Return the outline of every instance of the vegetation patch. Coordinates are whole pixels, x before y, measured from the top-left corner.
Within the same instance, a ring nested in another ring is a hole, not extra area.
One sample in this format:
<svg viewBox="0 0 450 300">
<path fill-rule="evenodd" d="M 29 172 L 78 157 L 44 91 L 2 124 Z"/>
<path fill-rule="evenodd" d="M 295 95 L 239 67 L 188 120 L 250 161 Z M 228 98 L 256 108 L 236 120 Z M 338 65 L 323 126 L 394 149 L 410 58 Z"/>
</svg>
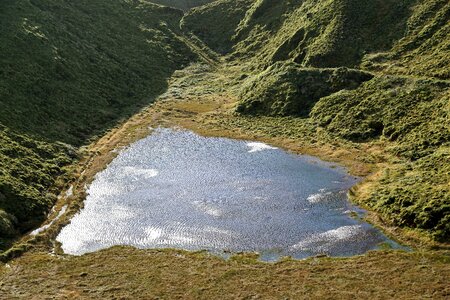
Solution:
<svg viewBox="0 0 450 300">
<path fill-rule="evenodd" d="M 301 68 L 298 64 L 292 63 L 285 63 L 279 62 L 271 66 L 266 70 L 257 75 L 246 80 L 239 96 L 241 100 L 236 109 L 237 112 L 248 114 L 262 114 L 274 116 L 298 116 L 307 117 L 315 102 L 321 98 L 334 93 L 343 89 L 351 90 L 356 88 L 363 82 L 372 78 L 371 74 L 357 70 L 353 70 L 345 68 L 329 69 Z"/>
<path fill-rule="evenodd" d="M 48 212 L 56 200 L 57 195 L 62 187 L 61 180 L 66 173 L 66 169 L 77 157 L 75 149 L 71 146 L 60 143 L 48 143 L 36 140 L 26 135 L 16 133 L 5 127 L 0 125 L 0 238 L 0 250 L 10 246 L 11 239 L 35 227 L 45 220 Z"/>
<path fill-rule="evenodd" d="M 450 126 L 448 121 L 450 117 L 449 94 L 450 83 L 432 79 L 419 79 L 394 76 L 379 76 L 364 83 L 357 89 L 350 91 L 343 91 L 320 99 L 311 112 L 312 119 L 329 131 L 345 139 L 356 141 L 363 141 L 381 139 L 389 141 L 390 145 L 387 150 L 400 159 L 394 167 L 385 171 L 377 187 L 364 203 L 373 210 L 381 212 L 386 219 L 393 221 L 396 225 L 422 229 L 431 232 L 437 240 L 446 241 L 450 239 L 449 221 L 450 213 L 450 190 L 448 186 L 450 179 L 449 151 L 450 147 Z"/>
<path fill-rule="evenodd" d="M 414 5 L 411 9 L 411 14 L 408 19 L 407 24 L 407 28 L 404 36 L 394 44 L 392 50 L 386 53 L 369 53 L 363 59 L 362 67 L 368 69 L 382 71 L 383 73 L 390 74 L 394 73 L 399 74 L 432 77 L 442 79 L 450 79 L 450 21 L 450 3 L 445 0 L 427 0 L 425 1 L 414 1 Z"/>
</svg>

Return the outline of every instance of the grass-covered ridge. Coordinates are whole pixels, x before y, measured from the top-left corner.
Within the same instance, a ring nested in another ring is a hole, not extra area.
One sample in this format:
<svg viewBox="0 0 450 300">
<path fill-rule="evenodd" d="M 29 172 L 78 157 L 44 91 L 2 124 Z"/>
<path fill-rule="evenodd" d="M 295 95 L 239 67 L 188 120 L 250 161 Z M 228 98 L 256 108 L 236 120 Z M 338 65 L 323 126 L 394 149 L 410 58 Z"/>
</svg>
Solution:
<svg viewBox="0 0 450 300">
<path fill-rule="evenodd" d="M 350 0 L 295 0 L 293 1 L 280 1 L 275 4 L 271 1 L 256 1 L 245 17 L 236 31 L 235 44 L 236 52 L 245 57 L 255 56 L 255 63 L 266 65 L 279 60 L 292 60 L 304 66 L 323 67 L 338 67 L 342 66 L 355 67 L 364 53 L 389 49 L 393 41 L 401 37 L 405 30 L 408 7 L 413 1 L 403 0 L 364 1 Z"/>
<path fill-rule="evenodd" d="M 56 197 L 51 189 L 59 175 L 63 175 L 63 169 L 74 157 L 62 143 L 78 146 L 85 144 L 118 122 L 130 116 L 149 103 L 167 88 L 167 80 L 174 71 L 196 59 L 196 55 L 179 36 L 179 22 L 183 14 L 180 10 L 157 5 L 148 1 L 100 0 L 86 1 L 50 0 L 8 0 L 0 2 L 0 165 L 0 238 L 28 230 L 44 220 Z"/>
<path fill-rule="evenodd" d="M 403 37 L 395 43 L 390 51 L 382 53 L 369 53 L 363 59 L 363 68 L 373 69 L 388 74 L 392 73 L 418 76 L 433 77 L 441 79 L 450 79 L 450 3 L 445 0 L 427 0 L 425 1 L 414 1 L 415 5 L 410 8 L 410 15 L 407 21 L 407 30 Z"/>
</svg>

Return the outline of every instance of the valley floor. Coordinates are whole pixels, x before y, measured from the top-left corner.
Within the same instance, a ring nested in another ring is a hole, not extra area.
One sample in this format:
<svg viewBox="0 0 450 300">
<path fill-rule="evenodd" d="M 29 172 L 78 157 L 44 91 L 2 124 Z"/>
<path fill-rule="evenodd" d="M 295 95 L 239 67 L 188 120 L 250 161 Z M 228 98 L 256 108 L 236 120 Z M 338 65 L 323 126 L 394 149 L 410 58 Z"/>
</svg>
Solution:
<svg viewBox="0 0 450 300">
<path fill-rule="evenodd" d="M 60 198 L 57 208 L 69 203 L 68 213 L 44 233 L 34 238 L 26 237 L 13 251 L 26 253 L 0 267 L 0 298 L 25 298 L 30 299 L 53 298 L 145 298 L 193 298 L 265 299 L 332 298 L 423 298 L 444 299 L 450 297 L 450 254 L 448 246 L 431 242 L 426 235 L 390 226 L 374 214 L 369 214 L 369 220 L 400 241 L 416 248 L 415 252 L 406 252 L 389 250 L 370 252 L 366 255 L 348 258 L 317 257 L 301 261 L 285 260 L 272 264 L 258 262 L 256 256 L 251 254 L 239 255 L 227 261 L 207 254 L 170 250 L 142 250 L 126 247 L 117 247 L 77 257 L 63 254 L 53 240 L 61 227 L 82 207 L 85 185 L 115 157 L 114 149 L 119 149 L 148 134 L 157 126 L 186 128 L 207 136 L 222 136 L 263 141 L 299 153 L 311 154 L 346 166 L 355 175 L 367 176 L 365 181 L 351 190 L 352 199 L 358 201 L 377 180 L 379 173 L 393 159 L 383 151 L 381 142 L 355 144 L 334 138 L 309 123 L 308 119 L 291 118 L 245 117 L 237 115 L 232 110 L 236 102 L 233 91 L 241 66 L 228 66 L 224 69 L 210 69 L 203 65 L 193 65 L 174 74 L 167 92 L 155 103 L 110 132 L 84 150 L 84 156 L 73 175 L 73 194 Z"/>
<path fill-rule="evenodd" d="M 202 253 L 192 253 L 170 250 L 140 250 L 129 248 L 114 247 L 114 248 L 78 257 L 57 257 L 39 253 L 30 253 L 1 268 L 1 276 L 0 297 L 4 299 L 34 299 L 57 298 L 106 299 L 290 299 L 308 298 L 329 299 L 420 299 L 428 298 L 437 299 L 447 299 L 450 293 L 448 282 L 450 271 L 449 257 L 443 253 L 435 252 L 429 253 L 373 252 L 363 256 L 343 259 L 313 258 L 302 261 L 294 261 L 288 260 L 273 264 L 259 263 L 250 255 L 236 257 L 228 261 Z"/>
</svg>

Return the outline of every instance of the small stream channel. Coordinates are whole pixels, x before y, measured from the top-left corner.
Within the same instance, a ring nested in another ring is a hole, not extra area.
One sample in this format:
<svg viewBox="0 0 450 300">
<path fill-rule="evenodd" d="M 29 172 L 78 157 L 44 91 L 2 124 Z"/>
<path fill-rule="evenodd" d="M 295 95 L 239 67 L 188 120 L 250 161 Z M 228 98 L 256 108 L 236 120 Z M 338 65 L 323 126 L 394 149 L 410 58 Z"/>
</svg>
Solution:
<svg viewBox="0 0 450 300">
<path fill-rule="evenodd" d="M 295 155 L 262 143 L 219 138 L 206 138 L 185 130 L 157 129 L 149 136 L 131 145 L 120 153 L 105 170 L 99 173 L 89 188 L 84 209 L 74 216 L 70 224 L 64 227 L 57 238 L 66 254 L 78 255 L 117 245 L 129 245 L 141 248 L 177 248 L 191 250 L 207 250 L 220 255 L 244 251 L 259 252 L 262 260 L 272 261 L 284 256 L 300 258 L 321 254 L 333 256 L 348 256 L 360 254 L 387 244 L 394 248 L 401 247 L 372 226 L 350 215 L 362 215 L 363 211 L 350 203 L 347 198 L 347 190 L 359 180 L 349 175 L 344 169 L 308 156 Z"/>
</svg>

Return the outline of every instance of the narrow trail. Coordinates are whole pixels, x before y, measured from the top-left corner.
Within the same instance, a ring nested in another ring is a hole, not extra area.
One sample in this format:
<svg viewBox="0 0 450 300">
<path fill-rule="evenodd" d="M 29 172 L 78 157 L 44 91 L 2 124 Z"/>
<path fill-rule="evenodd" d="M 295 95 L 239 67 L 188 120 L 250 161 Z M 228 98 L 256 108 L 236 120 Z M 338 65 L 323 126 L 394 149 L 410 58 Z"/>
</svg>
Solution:
<svg viewBox="0 0 450 300">
<path fill-rule="evenodd" d="M 213 67 L 217 67 L 219 65 L 219 61 L 216 58 L 209 55 L 204 51 L 197 45 L 188 37 L 184 34 L 180 34 L 182 35 L 178 35 L 178 38 L 184 43 L 195 53 L 199 56 L 199 58 L 203 60 L 204 62 Z M 199 44 L 202 41 L 198 40 Z"/>
<path fill-rule="evenodd" d="M 196 54 L 197 54 L 202 61 L 213 67 L 217 67 L 219 64 L 219 58 L 218 60 L 219 55 L 207 46 L 202 40 L 197 37 L 192 33 L 184 31 L 181 27 L 181 22 L 180 20 L 179 33 L 180 34 L 176 34 L 180 41 L 184 43 Z M 202 49 L 207 49 L 212 53 L 209 54 Z M 193 40 L 195 37 L 195 43 Z M 190 33 L 191 37 L 188 36 Z"/>
</svg>

